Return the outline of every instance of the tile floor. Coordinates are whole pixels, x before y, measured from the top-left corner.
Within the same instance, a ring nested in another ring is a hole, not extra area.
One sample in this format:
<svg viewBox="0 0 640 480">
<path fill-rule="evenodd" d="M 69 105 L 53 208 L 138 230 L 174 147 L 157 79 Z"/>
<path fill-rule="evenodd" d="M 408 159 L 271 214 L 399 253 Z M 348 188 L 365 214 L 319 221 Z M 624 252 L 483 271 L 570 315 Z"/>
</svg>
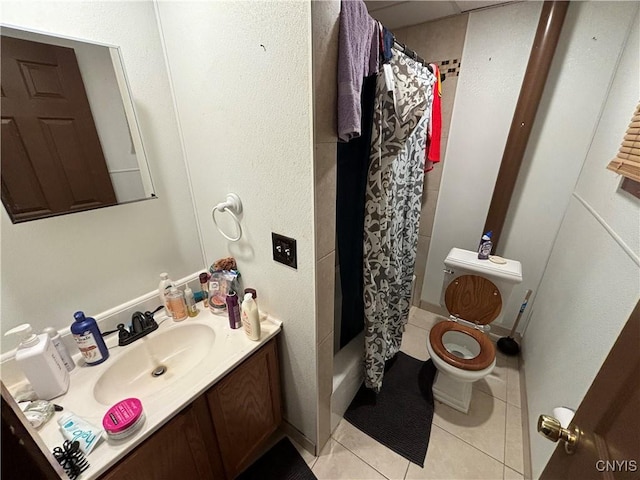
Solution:
<svg viewBox="0 0 640 480">
<path fill-rule="evenodd" d="M 355 479 L 463 479 L 512 480 L 523 479 L 523 458 L 519 378 L 517 357 L 507 357 L 498 353 L 496 369 L 488 378 L 475 383 L 469 415 L 465 415 L 436 401 L 431 435 L 424 468 L 415 465 L 364 434 L 343 419 L 318 458 L 304 451 L 303 456 L 319 480 Z M 438 317 L 431 313 L 412 307 L 402 344 L 402 351 L 418 359 L 427 360 L 426 340 L 429 330 Z"/>
</svg>

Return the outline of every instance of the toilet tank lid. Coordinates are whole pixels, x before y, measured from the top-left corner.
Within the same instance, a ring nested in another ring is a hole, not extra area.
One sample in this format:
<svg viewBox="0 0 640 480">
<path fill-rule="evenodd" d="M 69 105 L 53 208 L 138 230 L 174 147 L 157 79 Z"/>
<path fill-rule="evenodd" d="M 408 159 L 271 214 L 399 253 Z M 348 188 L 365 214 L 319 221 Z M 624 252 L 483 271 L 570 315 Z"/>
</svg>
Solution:
<svg viewBox="0 0 640 480">
<path fill-rule="evenodd" d="M 522 282 L 522 270 L 520 261 L 505 259 L 507 263 L 503 264 L 494 263 L 489 260 L 481 260 L 477 258 L 478 256 L 477 252 L 461 249 L 455 247 L 451 249 L 444 262 L 447 267 L 460 268 L 470 271 L 486 275 L 497 277 L 503 280 L 516 284 Z"/>
</svg>

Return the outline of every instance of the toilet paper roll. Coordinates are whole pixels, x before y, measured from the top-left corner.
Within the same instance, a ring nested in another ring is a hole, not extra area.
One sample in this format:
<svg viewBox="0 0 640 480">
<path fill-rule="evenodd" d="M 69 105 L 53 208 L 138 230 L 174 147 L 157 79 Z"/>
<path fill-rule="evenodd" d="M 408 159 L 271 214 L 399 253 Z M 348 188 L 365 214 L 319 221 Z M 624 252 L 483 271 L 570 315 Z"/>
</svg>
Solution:
<svg viewBox="0 0 640 480">
<path fill-rule="evenodd" d="M 560 423 L 563 428 L 567 428 L 571 422 L 575 414 L 575 411 L 567 407 L 557 407 L 553 409 L 553 415 Z"/>
</svg>

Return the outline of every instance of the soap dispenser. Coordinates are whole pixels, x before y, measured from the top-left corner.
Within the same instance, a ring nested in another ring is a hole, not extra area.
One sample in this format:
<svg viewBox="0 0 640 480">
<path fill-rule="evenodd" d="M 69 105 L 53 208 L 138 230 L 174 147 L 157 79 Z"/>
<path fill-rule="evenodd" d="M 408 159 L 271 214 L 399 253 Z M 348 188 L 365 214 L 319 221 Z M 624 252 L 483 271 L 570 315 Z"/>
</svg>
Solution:
<svg viewBox="0 0 640 480">
<path fill-rule="evenodd" d="M 4 335 L 18 334 L 23 336 L 16 352 L 15 357 L 17 363 L 29 381 L 38 398 L 42 400 L 50 400 L 67 392 L 69 385 L 70 377 L 58 352 L 52 343 L 48 334 L 35 335 L 30 324 L 23 324 L 8 331 Z"/>
</svg>

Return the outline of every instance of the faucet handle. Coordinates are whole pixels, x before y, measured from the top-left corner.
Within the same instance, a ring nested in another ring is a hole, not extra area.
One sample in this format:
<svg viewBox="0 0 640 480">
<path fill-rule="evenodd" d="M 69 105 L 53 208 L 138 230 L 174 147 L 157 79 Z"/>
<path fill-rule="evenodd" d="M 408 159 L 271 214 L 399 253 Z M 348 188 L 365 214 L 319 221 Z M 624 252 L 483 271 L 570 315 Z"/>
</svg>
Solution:
<svg viewBox="0 0 640 480">
<path fill-rule="evenodd" d="M 126 329 L 124 324 L 121 323 L 117 325 L 119 342 L 121 345 L 121 342 L 129 338 L 130 334 Z"/>
</svg>

